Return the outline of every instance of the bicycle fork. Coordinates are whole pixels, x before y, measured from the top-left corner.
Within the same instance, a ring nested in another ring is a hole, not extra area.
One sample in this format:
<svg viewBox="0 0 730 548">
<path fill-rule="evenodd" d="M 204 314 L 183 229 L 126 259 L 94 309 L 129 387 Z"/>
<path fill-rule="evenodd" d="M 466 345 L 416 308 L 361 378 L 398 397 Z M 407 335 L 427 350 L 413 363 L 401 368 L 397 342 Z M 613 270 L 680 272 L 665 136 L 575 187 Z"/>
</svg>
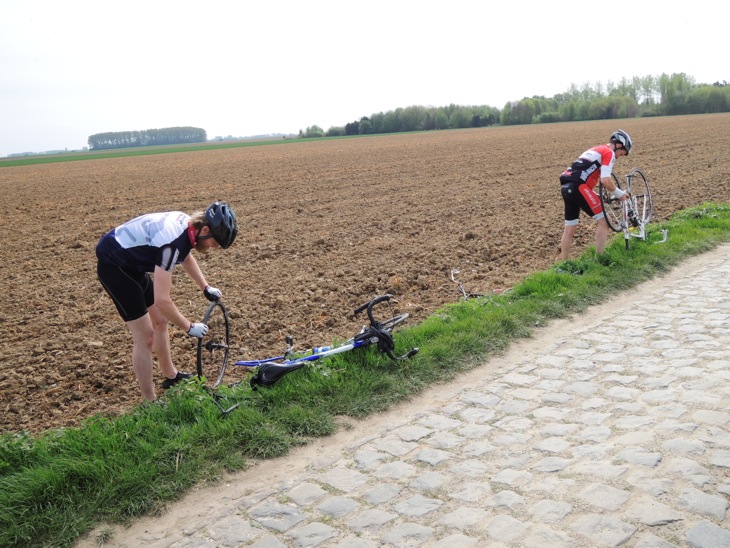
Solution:
<svg viewBox="0 0 730 548">
<path fill-rule="evenodd" d="M 627 241 L 631 236 L 639 238 L 643 240 L 645 237 L 645 226 L 640 222 L 640 218 L 637 214 L 638 206 L 636 197 L 632 196 L 624 202 L 624 213 L 626 221 L 624 236 Z"/>
</svg>

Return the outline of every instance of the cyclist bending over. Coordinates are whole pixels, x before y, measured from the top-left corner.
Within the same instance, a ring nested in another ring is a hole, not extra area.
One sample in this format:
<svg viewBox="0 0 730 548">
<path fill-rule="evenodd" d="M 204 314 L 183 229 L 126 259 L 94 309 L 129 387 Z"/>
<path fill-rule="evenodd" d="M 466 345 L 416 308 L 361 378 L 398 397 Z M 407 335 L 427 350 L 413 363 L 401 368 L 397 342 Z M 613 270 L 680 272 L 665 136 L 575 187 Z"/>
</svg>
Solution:
<svg viewBox="0 0 730 548">
<path fill-rule="evenodd" d="M 214 202 L 204 211 L 195 212 L 191 216 L 179 211 L 152 213 L 140 216 L 110 231 L 101 238 L 96 248 L 98 277 L 105 290 L 111 298 L 132 335 L 133 340 L 132 361 L 134 371 L 144 400 L 156 400 L 156 395 L 153 380 L 153 352 L 157 358 L 164 378 L 162 388 L 167 388 L 192 375 L 176 370 L 171 358 L 168 322 L 172 323 L 193 337 L 203 337 L 209 328 L 204 324 L 190 322 L 179 310 L 171 298 L 172 272 L 175 265 L 180 264 L 209 300 L 216 301 L 221 297 L 221 291 L 208 285 L 207 281 L 191 251 L 206 252 L 212 248 L 228 248 L 235 240 L 237 233 L 236 215 L 226 202 Z"/>
<path fill-rule="evenodd" d="M 560 176 L 562 197 L 564 202 L 565 226 L 561 241 L 561 260 L 569 259 L 571 244 L 579 223 L 579 217 L 581 209 L 596 221 L 596 254 L 603 254 L 610 230 L 598 194 L 593 190 L 600 180 L 603 186 L 617 198 L 622 201 L 627 199 L 626 193 L 617 188 L 611 175 L 616 157 L 627 156 L 632 148 L 632 140 L 626 132 L 619 129 L 612 134 L 608 144 L 596 146 L 586 151 L 568 168 Z"/>
</svg>

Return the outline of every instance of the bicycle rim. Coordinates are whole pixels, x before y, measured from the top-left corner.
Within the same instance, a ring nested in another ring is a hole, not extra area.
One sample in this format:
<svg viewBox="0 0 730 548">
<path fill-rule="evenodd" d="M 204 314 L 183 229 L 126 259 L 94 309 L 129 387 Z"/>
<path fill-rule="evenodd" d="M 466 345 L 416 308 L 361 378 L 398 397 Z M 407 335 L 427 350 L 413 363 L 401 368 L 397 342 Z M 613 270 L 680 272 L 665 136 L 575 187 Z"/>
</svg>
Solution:
<svg viewBox="0 0 730 548">
<path fill-rule="evenodd" d="M 207 335 L 198 340 L 197 353 L 197 372 L 198 376 L 205 379 L 205 385 L 212 389 L 218 387 L 224 379 L 230 350 L 229 341 L 230 328 L 227 310 L 221 302 L 211 303 L 206 312 L 203 321 L 209 327 Z"/>
<path fill-rule="evenodd" d="M 598 191 L 605 218 L 609 226 L 614 232 L 618 232 L 622 231 L 624 226 L 623 215 L 623 210 L 621 202 L 599 182 Z M 619 179 L 612 171 L 611 176 L 616 188 L 622 188 Z"/>
<path fill-rule="evenodd" d="M 636 210 L 636 212 L 642 225 L 649 223 L 653 214 L 653 203 L 648 180 L 639 168 L 635 168 L 627 175 L 627 179 L 630 191 Z"/>
</svg>

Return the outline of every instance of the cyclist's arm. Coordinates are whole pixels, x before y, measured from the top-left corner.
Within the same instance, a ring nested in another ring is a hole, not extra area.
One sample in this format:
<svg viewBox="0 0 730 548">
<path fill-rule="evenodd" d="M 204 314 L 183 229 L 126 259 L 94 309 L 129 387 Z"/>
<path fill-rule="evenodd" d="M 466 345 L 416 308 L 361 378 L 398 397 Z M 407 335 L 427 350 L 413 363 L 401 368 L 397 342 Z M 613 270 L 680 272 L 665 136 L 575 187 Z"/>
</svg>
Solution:
<svg viewBox="0 0 730 548">
<path fill-rule="evenodd" d="M 601 177 L 600 181 L 604 188 L 605 187 L 608 191 L 612 192 L 615 191 L 616 187 L 615 183 L 612 177 L 608 176 L 609 177 Z"/>
<path fill-rule="evenodd" d="M 167 319 L 169 321 L 181 329 L 186 332 L 190 329 L 191 322 L 181 313 L 173 301 L 170 295 L 172 286 L 172 272 L 165 270 L 159 266 L 156 266 L 154 272 L 154 304 Z"/>
<path fill-rule="evenodd" d="M 189 254 L 182 262 L 182 266 L 186 273 L 189 275 L 203 292 L 208 285 L 206 279 L 193 255 Z"/>
<path fill-rule="evenodd" d="M 617 187 L 613 178 L 609 176 L 610 177 L 601 177 L 600 181 L 604 188 L 610 192 L 613 193 L 616 191 Z M 622 201 L 628 198 L 625 192 L 618 198 L 621 202 Z"/>
</svg>

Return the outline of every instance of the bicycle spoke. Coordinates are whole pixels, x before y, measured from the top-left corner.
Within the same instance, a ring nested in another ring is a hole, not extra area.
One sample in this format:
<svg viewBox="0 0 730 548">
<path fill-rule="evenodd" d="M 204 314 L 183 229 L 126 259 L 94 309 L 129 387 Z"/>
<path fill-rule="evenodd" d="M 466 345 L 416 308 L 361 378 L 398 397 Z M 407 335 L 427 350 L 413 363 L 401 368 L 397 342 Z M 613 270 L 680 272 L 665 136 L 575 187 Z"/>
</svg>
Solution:
<svg viewBox="0 0 730 548">
<path fill-rule="evenodd" d="M 209 328 L 207 335 L 198 340 L 197 359 L 197 372 L 199 377 L 204 377 L 206 386 L 210 388 L 215 388 L 225 381 L 226 369 L 230 350 L 229 341 L 230 328 L 227 310 L 223 304 L 219 302 L 210 304 L 205 314 L 203 321 Z"/>
<path fill-rule="evenodd" d="M 642 228 L 651 220 L 653 213 L 653 203 L 648 181 L 644 174 L 638 168 L 634 168 L 627 176 L 628 185 L 637 217 Z"/>
<path fill-rule="evenodd" d="M 598 184 L 598 192 L 604 212 L 605 218 L 610 228 L 615 232 L 619 232 L 623 230 L 625 226 L 623 208 L 622 204 L 618 199 L 613 197 L 613 194 L 604 187 L 602 183 Z M 612 171 L 611 176 L 617 189 L 621 187 L 619 179 Z"/>
</svg>

